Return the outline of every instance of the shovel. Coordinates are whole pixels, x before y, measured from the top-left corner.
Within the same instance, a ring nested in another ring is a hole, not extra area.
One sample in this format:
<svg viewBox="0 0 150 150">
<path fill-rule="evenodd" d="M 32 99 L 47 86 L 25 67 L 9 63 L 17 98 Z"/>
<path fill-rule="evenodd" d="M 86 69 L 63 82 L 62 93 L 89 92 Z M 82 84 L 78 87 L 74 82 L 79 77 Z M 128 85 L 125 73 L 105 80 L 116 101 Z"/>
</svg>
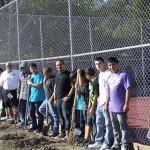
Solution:
<svg viewBox="0 0 150 150">
<path fill-rule="evenodd" d="M 43 128 L 43 135 L 46 136 L 47 136 L 50 126 L 48 123 L 48 99 L 46 97 L 46 123 Z"/>
</svg>

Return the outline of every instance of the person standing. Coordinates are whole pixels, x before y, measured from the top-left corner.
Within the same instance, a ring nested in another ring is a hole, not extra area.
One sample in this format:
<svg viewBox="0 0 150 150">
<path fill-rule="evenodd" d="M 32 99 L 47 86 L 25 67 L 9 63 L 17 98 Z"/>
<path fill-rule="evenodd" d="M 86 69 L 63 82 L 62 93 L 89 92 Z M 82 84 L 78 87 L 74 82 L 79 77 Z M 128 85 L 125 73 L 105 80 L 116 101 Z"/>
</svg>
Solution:
<svg viewBox="0 0 150 150">
<path fill-rule="evenodd" d="M 127 118 L 127 113 L 129 110 L 129 106 L 131 82 L 129 75 L 126 72 L 119 70 L 119 61 L 114 57 L 110 57 L 107 62 L 109 64 L 107 64 L 109 69 L 112 73 L 109 77 L 106 83 L 107 92 L 107 99 L 105 105 L 105 111 L 107 111 L 109 105 L 110 117 L 112 122 L 114 138 L 114 143 L 112 147 L 111 146 L 111 150 L 116 150 L 121 149 L 121 144 L 122 146 L 122 150 L 128 150 L 129 148 L 129 136 Z"/>
<path fill-rule="evenodd" d="M 17 126 L 24 126 L 26 122 L 26 118 L 27 120 L 26 115 L 28 114 L 25 114 L 29 111 L 26 112 L 26 108 L 29 108 L 25 106 L 29 104 L 27 102 L 29 98 L 29 96 L 28 98 L 29 94 L 28 91 L 29 93 L 28 87 L 29 89 L 27 82 L 31 74 L 29 70 L 29 66 L 28 66 L 27 62 L 23 61 L 25 62 L 22 62 L 20 66 L 22 73 L 20 74 L 19 85 L 18 90 L 17 88 L 17 93 L 19 101 L 19 115 L 21 122 L 18 123 Z M 31 122 L 29 114 L 28 115 L 28 123 L 25 125 L 29 125 Z"/>
<path fill-rule="evenodd" d="M 46 96 L 46 99 L 39 108 L 39 112 L 41 112 L 45 117 L 46 113 L 46 105 L 48 105 L 49 110 L 48 112 L 48 116 L 50 120 L 51 118 L 51 122 L 53 126 L 53 133 L 49 135 L 51 136 L 49 137 L 53 138 L 56 137 L 59 133 L 59 116 L 57 108 L 53 103 L 54 103 L 54 98 L 53 94 L 54 90 L 55 78 L 54 74 L 52 73 L 52 69 L 50 67 L 46 67 L 43 71 L 44 77 L 45 75 L 43 82 L 45 92 Z"/>
<path fill-rule="evenodd" d="M 26 130 L 29 131 L 39 133 L 43 131 L 43 126 L 44 118 L 43 113 L 42 115 L 39 111 L 39 108 L 45 99 L 45 94 L 43 86 L 43 78 L 44 78 L 42 73 L 38 71 L 37 65 L 35 63 L 31 63 L 30 66 L 30 70 L 32 74 L 30 78 L 30 80 L 28 80 L 28 84 L 32 87 L 30 87 L 31 89 L 29 99 L 29 111 L 32 122 L 32 127 Z M 37 122 L 35 113 L 37 113 L 38 117 L 38 122 Z"/>
<path fill-rule="evenodd" d="M 6 116 L 0 119 L 2 120 L 6 120 L 10 123 L 14 123 L 14 114 L 17 114 L 18 112 L 18 106 L 17 91 L 19 80 L 20 75 L 20 71 L 18 70 L 13 69 L 13 66 L 11 62 L 7 62 L 6 65 L 6 70 L 1 74 L 0 81 L 0 95 L 2 95 L 3 101 L 3 107 L 5 108 Z"/>
<path fill-rule="evenodd" d="M 87 146 L 92 149 L 93 148 L 100 148 L 100 150 L 105 150 L 111 147 L 111 141 L 113 137 L 113 131 L 110 117 L 109 112 L 110 111 L 104 112 L 104 108 L 106 100 L 106 90 L 105 83 L 108 77 L 110 76 L 111 72 L 107 70 L 106 71 L 104 59 L 102 57 L 98 57 L 94 59 L 96 68 L 99 72 L 99 95 L 97 103 L 96 118 L 97 133 L 95 139 L 95 143 Z M 104 128 L 106 128 L 106 132 L 105 133 Z"/>
<path fill-rule="evenodd" d="M 85 132 L 85 134 L 83 142 L 82 141 L 81 146 L 88 146 L 89 144 L 94 142 L 94 139 L 96 135 L 96 111 L 97 103 L 97 99 L 99 95 L 99 88 L 98 81 L 95 75 L 95 70 L 92 68 L 87 68 L 85 71 L 86 78 L 89 80 L 89 90 L 88 88 L 89 93 L 88 108 L 86 119 Z M 90 137 L 92 130 L 93 132 L 93 139 L 90 139 Z"/>
<path fill-rule="evenodd" d="M 72 86 L 71 88 L 70 77 L 70 72 L 67 70 L 66 69 L 64 62 L 62 59 L 57 59 L 56 62 L 56 68 L 58 72 L 56 75 L 55 81 L 54 94 L 54 104 L 58 105 L 57 106 L 58 111 L 60 116 L 62 120 L 62 127 L 60 135 L 59 135 L 55 138 L 63 139 L 64 137 L 64 140 L 68 139 L 69 132 L 70 128 L 70 119 L 69 108 L 68 103 L 69 105 L 70 98 L 74 91 L 74 87 Z"/>
</svg>

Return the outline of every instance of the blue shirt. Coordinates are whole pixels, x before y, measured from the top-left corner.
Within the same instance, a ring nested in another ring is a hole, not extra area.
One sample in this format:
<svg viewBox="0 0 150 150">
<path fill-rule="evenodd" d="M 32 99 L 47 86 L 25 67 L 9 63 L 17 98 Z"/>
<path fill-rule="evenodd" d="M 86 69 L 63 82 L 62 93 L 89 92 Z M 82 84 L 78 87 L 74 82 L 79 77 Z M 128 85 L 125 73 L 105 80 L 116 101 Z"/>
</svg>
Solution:
<svg viewBox="0 0 150 150">
<path fill-rule="evenodd" d="M 82 95 L 78 96 L 77 94 L 76 101 L 76 109 L 81 110 L 85 109 L 84 108 L 84 100 Z"/>
<path fill-rule="evenodd" d="M 37 88 L 33 86 L 31 86 L 30 96 L 29 100 L 30 98 L 30 102 L 44 101 L 45 99 L 45 94 L 43 86 L 41 88 Z M 41 72 L 39 72 L 35 74 L 32 74 L 30 79 L 32 83 L 37 84 L 43 84 L 43 78 L 44 78 Z"/>
</svg>

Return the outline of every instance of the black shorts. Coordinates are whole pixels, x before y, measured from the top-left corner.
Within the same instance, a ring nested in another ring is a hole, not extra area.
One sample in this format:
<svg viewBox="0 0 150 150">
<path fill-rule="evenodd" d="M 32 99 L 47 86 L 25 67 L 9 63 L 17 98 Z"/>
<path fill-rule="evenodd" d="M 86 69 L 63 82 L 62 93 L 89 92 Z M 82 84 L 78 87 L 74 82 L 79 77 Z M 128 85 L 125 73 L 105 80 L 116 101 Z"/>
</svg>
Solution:
<svg viewBox="0 0 150 150">
<path fill-rule="evenodd" d="M 3 89 L 2 93 L 3 105 L 2 103 L 3 107 L 18 107 L 17 91 L 17 89 L 13 90 L 7 90 Z M 11 98 L 8 96 L 9 92 L 12 96 L 12 98 Z"/>
</svg>

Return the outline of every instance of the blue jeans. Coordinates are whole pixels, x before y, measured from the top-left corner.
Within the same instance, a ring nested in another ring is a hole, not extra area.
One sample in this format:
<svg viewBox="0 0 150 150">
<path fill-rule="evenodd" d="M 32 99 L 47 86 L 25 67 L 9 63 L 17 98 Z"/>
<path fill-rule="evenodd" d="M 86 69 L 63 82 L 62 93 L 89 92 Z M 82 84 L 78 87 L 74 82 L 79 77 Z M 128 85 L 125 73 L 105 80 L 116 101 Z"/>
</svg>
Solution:
<svg viewBox="0 0 150 150">
<path fill-rule="evenodd" d="M 32 123 L 32 127 L 33 129 L 37 129 L 42 130 L 43 128 L 44 117 L 43 114 L 38 111 L 40 106 L 41 106 L 41 105 L 43 101 L 38 101 L 36 102 L 29 102 L 30 118 L 31 116 Z M 37 113 L 38 117 L 38 122 L 37 124 L 35 112 Z"/>
<path fill-rule="evenodd" d="M 21 122 L 24 126 L 25 123 L 25 118 L 26 110 L 27 100 L 21 99 L 19 101 L 19 114 Z M 28 114 L 26 115 L 28 115 L 26 123 L 28 124 L 26 125 L 30 125 L 32 123 L 31 118 L 29 114 L 29 110 L 27 112 Z M 29 109 L 29 107 L 27 108 Z"/>
<path fill-rule="evenodd" d="M 102 144 L 104 143 L 108 145 L 112 144 L 110 143 L 113 137 L 113 132 L 110 116 L 108 111 L 106 112 L 104 112 L 104 105 L 97 105 L 96 117 L 97 133 L 96 137 L 95 138 L 95 142 L 99 142 L 97 143 Z M 106 132 L 104 131 L 104 127 L 106 127 Z"/>
<path fill-rule="evenodd" d="M 58 133 L 59 131 L 59 116 L 58 112 L 57 107 L 54 107 L 54 105 L 48 102 L 48 107 L 50 111 L 48 111 L 48 116 L 51 120 L 51 122 L 52 122 L 54 126 L 53 127 L 53 131 L 54 133 Z M 43 102 L 39 108 L 39 112 L 43 114 L 45 117 L 46 113 L 46 100 L 44 101 Z"/>
<path fill-rule="evenodd" d="M 84 135 L 85 127 L 85 119 L 84 115 L 83 110 L 80 110 L 76 109 L 75 112 L 75 124 L 76 128 L 80 130 L 81 131 L 81 135 Z"/>
<path fill-rule="evenodd" d="M 69 130 L 70 128 L 70 116 L 69 111 L 68 102 L 64 102 L 62 99 L 58 99 L 56 100 L 57 104 L 57 108 L 60 116 L 62 120 L 63 125 L 62 123 L 62 125 L 61 134 L 64 135 L 65 135 L 65 130 Z"/>
<path fill-rule="evenodd" d="M 129 145 L 129 137 L 128 128 L 127 117 L 127 113 L 125 112 L 116 113 L 114 112 L 110 112 L 110 115 L 112 123 L 114 136 L 114 144 L 116 145 L 120 145 L 121 142 L 122 144 L 122 145 L 126 147 L 127 146 Z"/>
</svg>

